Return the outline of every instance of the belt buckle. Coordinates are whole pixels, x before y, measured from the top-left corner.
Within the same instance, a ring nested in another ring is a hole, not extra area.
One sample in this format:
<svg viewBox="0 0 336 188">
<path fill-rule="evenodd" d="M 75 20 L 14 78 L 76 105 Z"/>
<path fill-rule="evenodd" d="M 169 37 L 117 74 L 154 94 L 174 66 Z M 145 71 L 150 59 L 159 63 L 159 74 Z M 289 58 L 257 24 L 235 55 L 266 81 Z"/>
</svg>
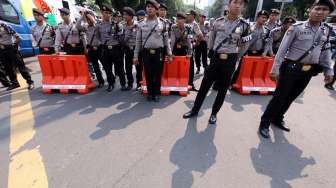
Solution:
<svg viewBox="0 0 336 188">
<path fill-rule="evenodd" d="M 179 49 L 181 49 L 182 48 L 181 44 L 178 44 L 175 46 Z"/>
<path fill-rule="evenodd" d="M 156 50 L 152 49 L 149 50 L 150 54 L 154 55 L 155 53 L 156 55 Z"/>
<path fill-rule="evenodd" d="M 257 54 L 257 51 L 255 50 L 252 51 L 253 54 Z"/>
<path fill-rule="evenodd" d="M 110 45 L 108 47 L 109 51 L 110 50 L 114 47 Z"/>
<path fill-rule="evenodd" d="M 310 70 L 311 70 L 312 66 L 310 65 L 303 65 L 302 67 L 302 71 L 306 72 Z"/>
<path fill-rule="evenodd" d="M 49 51 L 49 48 L 43 48 L 44 51 Z"/>
<path fill-rule="evenodd" d="M 71 44 L 71 47 L 74 47 L 72 48 L 76 47 L 76 44 Z"/>
<path fill-rule="evenodd" d="M 227 60 L 228 59 L 228 55 L 226 54 L 220 54 L 219 57 L 219 59 L 223 60 Z"/>
<path fill-rule="evenodd" d="M 0 49 L 5 49 L 5 46 L 4 45 L 0 45 Z"/>
<path fill-rule="evenodd" d="M 93 50 L 97 50 L 97 46 L 96 48 L 94 45 Z"/>
</svg>

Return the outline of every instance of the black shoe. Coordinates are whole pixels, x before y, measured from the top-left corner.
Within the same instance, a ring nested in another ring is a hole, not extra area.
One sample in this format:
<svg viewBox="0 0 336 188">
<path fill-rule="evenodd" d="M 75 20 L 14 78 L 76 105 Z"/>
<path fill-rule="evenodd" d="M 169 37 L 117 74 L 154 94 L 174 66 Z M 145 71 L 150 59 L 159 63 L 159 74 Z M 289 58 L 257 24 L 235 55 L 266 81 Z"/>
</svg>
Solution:
<svg viewBox="0 0 336 188">
<path fill-rule="evenodd" d="M 28 86 L 28 90 L 32 90 L 36 87 L 35 86 L 33 82 L 31 83 L 29 83 Z"/>
<path fill-rule="evenodd" d="M 136 91 L 141 91 L 142 89 L 140 84 L 138 84 L 136 88 Z"/>
<path fill-rule="evenodd" d="M 259 133 L 262 137 L 267 139 L 270 138 L 269 132 L 269 128 L 263 127 L 259 127 Z"/>
<path fill-rule="evenodd" d="M 209 124 L 216 124 L 217 120 L 216 115 L 211 115 L 209 119 Z"/>
<path fill-rule="evenodd" d="M 104 83 L 99 83 L 97 87 L 98 88 L 102 88 L 104 85 Z"/>
<path fill-rule="evenodd" d="M 335 88 L 330 84 L 326 84 L 325 87 L 326 88 L 330 90 L 335 90 Z"/>
<path fill-rule="evenodd" d="M 191 92 L 192 91 L 198 92 L 198 89 L 195 88 L 195 86 L 192 86 Z"/>
<path fill-rule="evenodd" d="M 9 83 L 5 83 L 4 82 L 3 87 L 0 87 L 1 88 L 7 88 L 11 86 Z"/>
<path fill-rule="evenodd" d="M 121 91 L 126 91 L 129 90 L 125 87 L 127 86 L 121 86 Z"/>
<path fill-rule="evenodd" d="M 200 73 L 200 69 L 197 69 L 196 74 L 199 74 Z"/>
<path fill-rule="evenodd" d="M 114 88 L 114 85 L 113 84 L 109 84 L 106 90 L 107 92 L 111 92 Z"/>
<path fill-rule="evenodd" d="M 154 102 L 159 102 L 160 101 L 160 97 L 159 96 L 155 96 L 152 98 Z"/>
<path fill-rule="evenodd" d="M 198 115 L 198 112 L 196 112 L 192 110 L 188 112 L 183 115 L 183 118 L 186 119 L 191 118 Z"/>
<path fill-rule="evenodd" d="M 270 138 L 269 130 L 270 122 L 266 121 L 261 121 L 259 127 L 259 133 L 262 137 L 267 139 Z"/>
<path fill-rule="evenodd" d="M 132 90 L 133 89 L 133 85 L 131 84 L 129 85 L 128 85 L 126 89 L 128 90 Z"/>
<path fill-rule="evenodd" d="M 288 132 L 290 132 L 290 128 L 289 128 L 285 126 L 285 122 L 283 121 L 275 121 L 270 123 L 274 124 L 273 125 L 282 130 Z"/>
<path fill-rule="evenodd" d="M 20 85 L 18 84 L 13 84 L 7 88 L 7 91 L 9 91 L 20 87 Z"/>
<path fill-rule="evenodd" d="M 152 97 L 151 96 L 147 96 L 147 100 L 148 102 L 152 101 Z"/>
</svg>

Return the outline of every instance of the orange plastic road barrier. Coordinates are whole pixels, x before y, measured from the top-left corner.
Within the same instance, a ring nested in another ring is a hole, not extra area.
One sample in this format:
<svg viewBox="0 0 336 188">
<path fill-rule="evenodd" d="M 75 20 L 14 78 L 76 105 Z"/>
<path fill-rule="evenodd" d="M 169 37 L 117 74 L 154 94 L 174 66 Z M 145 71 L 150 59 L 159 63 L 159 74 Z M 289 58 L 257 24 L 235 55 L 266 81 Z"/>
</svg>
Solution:
<svg viewBox="0 0 336 188">
<path fill-rule="evenodd" d="M 187 96 L 188 94 L 188 88 L 189 70 L 190 58 L 185 56 L 175 56 L 173 62 L 169 64 L 167 63 L 167 59 L 165 60 L 163 72 L 161 79 L 161 95 L 168 95 L 172 92 L 178 92 L 180 96 Z M 148 94 L 147 87 L 145 79 L 142 83 L 142 87 L 144 95 Z M 145 76 L 142 77 L 145 78 Z"/>
<path fill-rule="evenodd" d="M 261 95 L 266 95 L 270 93 L 275 91 L 276 83 L 269 79 L 269 72 L 270 72 L 274 62 L 274 58 L 268 57 L 246 56 L 242 58 L 242 63 L 238 78 L 236 82 L 232 87 L 241 94 L 247 95 L 253 92 L 257 92 Z"/>
<path fill-rule="evenodd" d="M 42 91 L 45 93 L 50 93 L 54 90 L 58 90 L 62 93 L 67 94 L 71 90 L 75 90 L 79 93 L 84 94 L 88 93 L 95 85 L 92 81 L 88 69 L 86 57 L 82 55 L 39 55 L 38 58 L 42 74 Z"/>
</svg>

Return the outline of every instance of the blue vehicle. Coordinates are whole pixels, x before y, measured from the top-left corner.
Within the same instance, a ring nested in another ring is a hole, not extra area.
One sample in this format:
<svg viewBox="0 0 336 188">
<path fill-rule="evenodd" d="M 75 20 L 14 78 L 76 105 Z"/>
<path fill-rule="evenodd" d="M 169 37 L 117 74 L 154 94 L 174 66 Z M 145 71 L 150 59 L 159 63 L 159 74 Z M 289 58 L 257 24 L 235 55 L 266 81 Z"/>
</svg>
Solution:
<svg viewBox="0 0 336 188">
<path fill-rule="evenodd" d="M 35 55 L 36 49 L 35 51 L 32 45 L 32 37 L 29 23 L 25 20 L 19 9 L 16 8 L 10 1 L 6 0 L 0 0 L 0 19 L 8 24 L 21 36 L 22 40 L 20 44 L 20 52 L 21 52 L 23 56 L 31 56 Z"/>
</svg>

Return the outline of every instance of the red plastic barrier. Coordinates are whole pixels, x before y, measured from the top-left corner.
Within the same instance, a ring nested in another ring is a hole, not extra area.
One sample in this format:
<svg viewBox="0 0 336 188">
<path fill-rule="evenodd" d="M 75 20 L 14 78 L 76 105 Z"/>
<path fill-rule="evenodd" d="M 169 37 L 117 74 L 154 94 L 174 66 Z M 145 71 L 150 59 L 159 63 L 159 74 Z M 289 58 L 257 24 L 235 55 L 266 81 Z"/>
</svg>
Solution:
<svg viewBox="0 0 336 188">
<path fill-rule="evenodd" d="M 274 58 L 268 57 L 246 56 L 242 58 L 242 63 L 238 78 L 236 82 L 232 87 L 241 94 L 249 94 L 252 92 L 258 92 L 262 95 L 266 95 L 274 91 L 276 87 L 276 83 L 269 79 L 269 72 L 270 72 L 274 62 Z"/>
<path fill-rule="evenodd" d="M 185 56 L 175 56 L 173 62 L 169 64 L 167 63 L 167 59 L 165 60 L 162 77 L 161 78 L 161 95 L 168 95 L 172 92 L 178 92 L 180 96 L 187 96 L 188 94 L 188 88 L 189 70 L 190 58 L 189 58 Z M 148 94 L 147 89 L 147 85 L 145 79 L 144 70 L 143 72 L 143 76 L 142 89 L 144 94 Z"/>
<path fill-rule="evenodd" d="M 86 57 L 82 55 L 39 55 L 38 57 L 42 74 L 42 89 L 44 93 L 50 93 L 56 89 L 65 94 L 69 93 L 69 90 L 77 90 L 78 93 L 84 94 L 88 93 L 91 89 L 95 87 L 95 85 L 92 81 L 88 69 Z"/>
</svg>

